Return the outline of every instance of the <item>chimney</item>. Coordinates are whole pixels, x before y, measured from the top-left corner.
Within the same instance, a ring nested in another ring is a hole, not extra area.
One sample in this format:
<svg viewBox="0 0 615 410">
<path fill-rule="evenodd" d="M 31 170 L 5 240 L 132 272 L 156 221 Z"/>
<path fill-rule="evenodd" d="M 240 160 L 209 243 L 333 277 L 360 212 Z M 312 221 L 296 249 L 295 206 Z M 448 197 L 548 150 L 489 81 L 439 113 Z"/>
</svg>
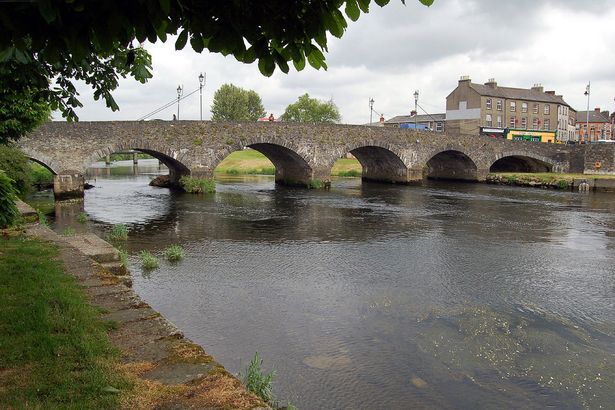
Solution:
<svg viewBox="0 0 615 410">
<path fill-rule="evenodd" d="M 497 83 L 495 79 L 496 78 L 491 78 L 484 84 L 487 86 L 492 87 L 490 88 L 495 88 L 497 87 Z"/>
<path fill-rule="evenodd" d="M 594 110 L 595 113 L 600 114 L 601 111 L 599 107 L 596 107 Z"/>
<path fill-rule="evenodd" d="M 470 84 L 471 81 L 470 76 L 466 75 L 462 76 L 461 76 L 459 80 L 459 85 L 464 84 Z"/>
<path fill-rule="evenodd" d="M 385 119 L 383 115 L 381 114 L 380 118 L 379 119 L 380 124 L 384 125 Z"/>
<path fill-rule="evenodd" d="M 555 95 L 555 91 L 545 91 L 545 94 L 551 95 Z"/>
<path fill-rule="evenodd" d="M 414 110 L 413 109 L 410 113 L 411 118 L 412 117 L 416 116 L 417 112 Z"/>
<path fill-rule="evenodd" d="M 544 88 L 541 83 L 537 83 L 530 89 L 533 91 L 535 91 L 543 93 L 544 92 Z"/>
</svg>

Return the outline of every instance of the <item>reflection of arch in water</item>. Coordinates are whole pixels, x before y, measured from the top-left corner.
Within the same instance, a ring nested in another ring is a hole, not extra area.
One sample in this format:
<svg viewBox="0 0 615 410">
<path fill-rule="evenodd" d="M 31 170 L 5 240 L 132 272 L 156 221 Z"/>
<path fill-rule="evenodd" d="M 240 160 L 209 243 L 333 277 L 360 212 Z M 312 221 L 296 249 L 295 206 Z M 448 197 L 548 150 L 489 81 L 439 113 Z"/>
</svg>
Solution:
<svg viewBox="0 0 615 410">
<path fill-rule="evenodd" d="M 473 181 L 478 181 L 477 165 L 475 161 L 462 151 L 454 149 L 447 149 L 436 153 L 430 157 L 426 164 L 424 172 L 424 177 L 430 179 L 454 180 Z"/>
<path fill-rule="evenodd" d="M 370 142 L 368 143 L 360 143 L 344 147 L 342 155 L 349 152 L 358 160 L 362 168 L 362 179 L 366 181 L 397 183 L 408 183 L 408 168 L 402 159 L 401 155 L 393 148 L 377 142 Z M 338 158 L 334 157 L 328 165 L 330 169 Z"/>
<path fill-rule="evenodd" d="M 266 156 L 273 164 L 275 168 L 275 182 L 284 185 L 290 185 L 307 186 L 313 178 L 313 168 L 309 162 L 300 154 L 301 150 L 295 145 L 284 140 L 269 140 L 259 139 L 252 141 L 246 141 L 240 145 L 234 145 L 224 149 L 217 153 L 213 165 L 213 170 L 232 152 L 238 151 L 246 147 L 252 148 Z"/>
<path fill-rule="evenodd" d="M 56 164 L 54 160 L 34 150 L 26 148 L 21 148 L 21 150 L 27 158 L 39 164 L 49 170 L 52 174 L 57 175 L 61 171 L 58 164 Z"/>
<path fill-rule="evenodd" d="M 540 172 L 552 172 L 554 165 L 553 161 L 551 159 L 532 153 L 519 151 L 517 152 L 507 152 L 497 156 L 499 157 L 491 164 L 489 171 L 492 172 L 519 172 L 523 173 Z"/>
<path fill-rule="evenodd" d="M 157 159 L 165 165 L 169 170 L 169 176 L 172 182 L 178 182 L 182 175 L 190 175 L 190 170 L 182 161 L 183 156 L 181 151 L 172 151 L 164 143 L 160 145 L 149 143 L 144 144 L 137 140 L 132 140 L 112 145 L 104 149 L 96 151 L 89 156 L 85 162 L 84 168 L 86 168 L 97 160 L 113 153 L 118 152 L 133 150 L 145 153 Z"/>
</svg>

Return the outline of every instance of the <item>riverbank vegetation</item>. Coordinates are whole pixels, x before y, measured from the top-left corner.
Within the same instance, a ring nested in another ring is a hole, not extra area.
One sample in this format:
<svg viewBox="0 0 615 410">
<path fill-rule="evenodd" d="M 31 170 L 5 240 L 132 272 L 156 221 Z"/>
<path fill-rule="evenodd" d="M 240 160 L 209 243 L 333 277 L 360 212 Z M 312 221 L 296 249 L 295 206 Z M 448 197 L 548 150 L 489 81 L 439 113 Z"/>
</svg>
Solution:
<svg viewBox="0 0 615 410">
<path fill-rule="evenodd" d="M 183 259 L 185 253 L 182 247 L 178 245 L 171 245 L 170 247 L 165 250 L 165 255 L 166 259 L 170 262 L 177 262 Z"/>
<path fill-rule="evenodd" d="M 128 239 L 128 231 L 127 227 L 123 224 L 117 224 L 113 225 L 110 232 L 109 237 L 112 241 L 124 241 Z"/>
<path fill-rule="evenodd" d="M 50 244 L 17 236 L 9 236 L 1 239 L 0 266 L 0 359 L 0 408 L 118 408 L 120 395 L 109 392 L 130 389 L 130 383 L 114 369 L 117 364 L 118 354 L 110 343 L 106 333 L 109 325 L 100 319 L 98 311 L 87 302 L 75 279 L 66 275 L 58 258 L 58 249 Z"/>
<path fill-rule="evenodd" d="M 486 183 L 509 185 L 540 187 L 568 190 L 572 189 L 573 183 L 575 179 L 583 179 L 588 180 L 600 178 L 615 179 L 615 175 L 584 174 L 572 173 L 491 173 L 487 175 Z"/>
<path fill-rule="evenodd" d="M 142 251 L 141 251 L 139 255 L 141 260 L 141 264 L 144 269 L 149 270 L 155 269 L 159 266 L 158 260 L 150 251 L 144 250 Z"/>
<path fill-rule="evenodd" d="M 196 194 L 211 193 L 215 192 L 215 182 L 213 179 L 203 178 L 196 178 L 189 176 L 183 176 L 180 180 L 180 184 L 186 192 Z"/>
</svg>

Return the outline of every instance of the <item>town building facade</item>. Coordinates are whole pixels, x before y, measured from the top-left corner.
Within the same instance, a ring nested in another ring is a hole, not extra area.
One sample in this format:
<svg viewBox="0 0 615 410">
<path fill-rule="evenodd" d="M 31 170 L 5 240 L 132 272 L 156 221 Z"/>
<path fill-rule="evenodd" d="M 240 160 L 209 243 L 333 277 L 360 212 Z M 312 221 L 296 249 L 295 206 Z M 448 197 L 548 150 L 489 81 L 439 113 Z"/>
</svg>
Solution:
<svg viewBox="0 0 615 410">
<path fill-rule="evenodd" d="M 592 142 L 600 140 L 609 140 L 613 139 L 613 123 L 608 111 L 601 111 L 600 108 L 596 108 L 592 111 L 579 111 L 577 114 L 577 119 L 576 134 L 579 141 L 586 142 Z M 589 132 L 587 127 L 589 124 Z"/>
<path fill-rule="evenodd" d="M 418 115 L 413 111 L 410 115 L 403 115 L 394 117 L 388 120 L 384 121 L 384 126 L 403 128 L 415 128 L 416 123 L 416 129 L 428 130 L 438 132 L 445 132 L 445 127 L 446 115 L 443 113 L 434 114 Z"/>
<path fill-rule="evenodd" d="M 541 85 L 537 84 L 529 89 L 506 87 L 499 86 L 493 78 L 484 84 L 478 84 L 472 83 L 469 77 L 465 76 L 460 79 L 457 87 L 447 96 L 446 105 L 446 130 L 463 135 L 478 135 L 482 133 L 488 135 L 506 137 L 512 130 L 519 139 L 528 139 L 523 137 L 523 130 L 534 131 L 530 140 L 546 142 L 551 141 L 560 141 L 565 142 L 575 137 L 574 128 L 576 120 L 576 111 L 569 106 L 560 95 L 556 95 L 553 91 L 545 91 Z"/>
</svg>

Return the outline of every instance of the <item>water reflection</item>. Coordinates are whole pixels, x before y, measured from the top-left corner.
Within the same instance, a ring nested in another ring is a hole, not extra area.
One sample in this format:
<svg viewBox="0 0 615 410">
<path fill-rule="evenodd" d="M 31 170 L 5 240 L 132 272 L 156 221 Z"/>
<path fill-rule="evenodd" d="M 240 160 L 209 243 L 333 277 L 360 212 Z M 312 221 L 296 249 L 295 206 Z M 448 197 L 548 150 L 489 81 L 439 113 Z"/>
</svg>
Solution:
<svg viewBox="0 0 615 410">
<path fill-rule="evenodd" d="M 303 408 L 543 408 L 549 406 L 560 408 L 599 407 L 613 402 L 615 315 L 615 206 L 609 194 L 580 195 L 571 193 L 469 184 L 410 187 L 363 184 L 357 179 L 336 179 L 330 192 L 276 188 L 271 177 L 231 177 L 218 180 L 217 194 L 200 196 L 182 195 L 148 186 L 150 175 L 116 177 L 112 171 L 109 179 L 97 174 L 96 188 L 87 192 L 84 206 L 91 219 L 86 228 L 104 233 L 112 223 L 126 223 L 130 230 L 129 251 L 134 255 L 145 247 L 159 254 L 171 243 L 181 243 L 187 251 L 184 262 L 174 265 L 162 262 L 160 268 L 143 277 L 135 256 L 131 258 L 136 291 L 234 372 L 243 368 L 256 349 L 278 371 L 277 393 Z M 76 212 L 58 212 L 58 229 L 70 223 Z"/>
</svg>

